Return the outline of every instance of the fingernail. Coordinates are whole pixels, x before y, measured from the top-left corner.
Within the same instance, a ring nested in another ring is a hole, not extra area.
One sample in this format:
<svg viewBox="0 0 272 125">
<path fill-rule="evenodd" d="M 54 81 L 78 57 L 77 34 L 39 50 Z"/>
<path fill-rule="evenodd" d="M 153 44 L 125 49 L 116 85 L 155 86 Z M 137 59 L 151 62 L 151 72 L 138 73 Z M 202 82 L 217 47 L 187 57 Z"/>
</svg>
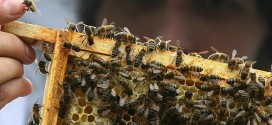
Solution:
<svg viewBox="0 0 272 125">
<path fill-rule="evenodd" d="M 26 45 L 26 54 L 28 57 L 30 61 L 30 63 L 34 61 L 36 57 L 34 49 L 29 45 Z"/>
<path fill-rule="evenodd" d="M 5 11 L 7 11 L 7 13 L 11 15 L 15 15 L 22 14 L 24 11 L 24 7 L 22 3 L 23 3 L 23 0 L 5 0 L 4 3 Z"/>
</svg>

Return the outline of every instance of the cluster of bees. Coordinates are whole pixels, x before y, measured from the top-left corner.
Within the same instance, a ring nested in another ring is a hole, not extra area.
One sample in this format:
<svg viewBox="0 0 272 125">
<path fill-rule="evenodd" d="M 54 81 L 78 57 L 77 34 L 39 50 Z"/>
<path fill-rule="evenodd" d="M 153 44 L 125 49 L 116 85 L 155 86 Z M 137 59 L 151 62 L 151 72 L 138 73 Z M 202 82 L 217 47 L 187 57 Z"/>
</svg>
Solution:
<svg viewBox="0 0 272 125">
<path fill-rule="evenodd" d="M 58 116 L 61 119 L 66 119 L 72 99 L 77 99 L 77 90 L 82 91 L 87 102 L 97 108 L 94 113 L 97 117 L 107 118 L 111 120 L 110 124 L 115 125 L 124 124 L 124 114 L 128 114 L 133 118 L 125 123 L 129 125 L 154 125 L 217 124 L 221 125 L 266 124 L 271 124 L 272 110 L 271 111 L 272 96 L 265 96 L 264 94 L 266 85 L 272 86 L 271 75 L 269 80 L 255 73 L 252 67 L 256 61 L 245 61 L 248 57 L 236 57 L 237 52 L 234 50 L 231 58 L 226 54 L 219 51 L 212 47 L 210 48 L 215 52 L 207 58 L 211 60 L 227 63 L 230 70 L 237 70 L 240 72 L 235 78 L 223 79 L 220 75 L 212 74 L 212 69 L 205 69 L 192 63 L 185 64 L 183 56 L 185 55 L 181 47 L 173 46 L 169 44 L 170 40 L 166 41 L 159 37 L 154 39 L 145 37 L 146 41 L 145 43 L 138 42 L 139 38 L 130 33 L 127 27 L 118 32 L 113 24 L 107 24 L 105 19 L 100 27 L 96 27 L 87 25 L 82 22 L 75 24 L 68 21 L 66 29 L 74 32 L 78 32 L 77 25 L 84 25 L 83 35 L 80 37 L 85 37 L 82 44 L 86 41 L 86 46 L 95 46 L 94 36 L 103 39 L 112 39 L 116 41 L 112 49 L 111 60 L 105 60 L 94 53 L 90 53 L 89 57 L 85 59 L 78 57 L 71 57 L 68 64 L 62 86 L 63 89 L 60 98 L 60 104 Z M 170 69 L 158 61 L 150 59 L 145 61 L 145 55 L 155 53 L 158 51 L 171 51 L 175 53 L 175 57 L 172 63 L 174 68 Z M 46 62 L 52 60 L 52 53 L 53 49 L 52 45 L 43 43 L 42 48 L 45 61 L 40 60 L 38 66 L 41 73 L 47 74 Z M 197 93 L 190 90 L 184 90 L 180 87 L 193 78 L 200 83 L 193 86 L 197 89 Z M 63 42 L 63 51 L 70 50 L 77 52 L 83 51 L 78 45 L 67 42 Z M 39 124 L 40 118 L 37 114 L 40 105 L 35 104 L 33 108 L 33 121 L 28 123 L 30 125 L 35 124 Z M 188 53 L 188 55 L 202 58 L 201 54 L 207 54 L 207 51 L 196 53 Z M 136 43 L 144 46 L 136 53 L 134 52 L 133 47 Z M 224 80 L 229 85 L 225 87 L 220 86 Z M 73 120 L 62 124 L 74 124 Z M 200 74 L 204 70 L 208 72 L 205 74 Z M 96 122 L 96 124 L 105 124 L 107 123 Z M 121 44 L 125 46 L 122 51 Z"/>
</svg>

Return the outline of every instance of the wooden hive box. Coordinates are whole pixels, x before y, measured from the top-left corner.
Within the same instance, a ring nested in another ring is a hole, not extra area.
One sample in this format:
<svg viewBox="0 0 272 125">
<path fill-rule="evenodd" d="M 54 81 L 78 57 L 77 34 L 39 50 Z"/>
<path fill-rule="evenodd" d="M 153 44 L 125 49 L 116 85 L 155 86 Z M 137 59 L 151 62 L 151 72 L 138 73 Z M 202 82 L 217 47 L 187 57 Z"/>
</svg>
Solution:
<svg viewBox="0 0 272 125">
<path fill-rule="evenodd" d="M 62 90 L 62 85 L 68 63 L 69 58 L 75 57 L 75 56 L 87 59 L 90 52 L 98 54 L 101 57 L 106 60 L 111 60 L 112 47 L 113 48 L 116 41 L 108 39 L 101 39 L 97 37 L 94 37 L 95 45 L 90 47 L 85 45 L 85 41 L 82 45 L 83 37 L 80 36 L 85 35 L 77 32 L 73 32 L 66 30 L 59 30 L 25 23 L 21 22 L 15 21 L 2 26 L 2 31 L 7 32 L 14 34 L 22 39 L 27 43 L 32 44 L 38 41 L 42 41 L 47 43 L 54 44 L 55 48 L 53 53 L 54 55 L 49 69 L 49 73 L 47 77 L 44 93 L 42 112 L 41 110 L 42 116 L 41 125 L 51 125 L 62 124 L 59 122 L 58 113 L 60 97 Z M 239 75 L 239 71 L 233 71 L 229 70 L 226 63 L 215 61 L 184 55 L 184 63 L 187 64 L 193 62 L 193 64 L 203 67 L 205 69 L 200 74 L 206 74 L 208 69 L 212 69 L 212 73 L 220 75 L 223 79 L 221 85 L 222 87 L 227 86 L 226 79 L 231 78 L 237 77 Z M 171 69 L 173 67 L 171 63 L 175 58 L 174 53 L 169 51 L 158 51 L 152 54 L 146 54 L 145 58 L 149 60 L 156 60 L 167 66 Z M 83 51 L 76 53 L 67 50 L 63 48 L 63 43 L 67 41 L 80 46 Z M 270 80 L 270 72 L 267 72 L 259 70 L 255 70 L 257 75 L 261 75 L 266 78 L 266 82 Z M 198 80 L 194 78 L 189 78 L 193 83 L 188 81 L 183 85 L 179 86 L 186 90 L 186 86 L 192 86 L 198 82 Z M 135 54 L 139 52 L 143 46 L 139 45 L 132 45 Z M 265 96 L 270 95 L 271 88 L 268 83 L 265 87 Z M 71 116 L 74 117 L 84 117 L 81 115 L 77 116 Z M 123 50 L 124 45 L 120 46 Z M 89 124 L 96 124 L 94 122 Z M 78 118 L 71 118 L 74 119 L 80 119 Z M 90 115 L 86 116 L 89 117 Z"/>
</svg>

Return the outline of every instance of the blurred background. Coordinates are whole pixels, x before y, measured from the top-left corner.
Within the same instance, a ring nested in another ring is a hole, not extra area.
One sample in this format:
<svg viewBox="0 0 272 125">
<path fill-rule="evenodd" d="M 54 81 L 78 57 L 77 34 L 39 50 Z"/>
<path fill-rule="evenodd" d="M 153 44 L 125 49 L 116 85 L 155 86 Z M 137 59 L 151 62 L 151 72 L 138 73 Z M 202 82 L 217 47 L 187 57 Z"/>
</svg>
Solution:
<svg viewBox="0 0 272 125">
<path fill-rule="evenodd" d="M 270 71 L 270 66 L 272 62 L 271 39 L 271 34 L 272 0 L 180 0 L 90 0 L 41 0 L 36 3 L 41 15 L 38 13 L 27 12 L 19 21 L 35 24 L 58 29 L 64 29 L 66 25 L 65 17 L 69 17 L 70 21 L 75 23 L 81 21 L 89 25 L 100 26 L 103 18 L 107 18 L 109 23 L 115 22 L 116 27 L 128 27 L 131 33 L 139 37 L 141 41 L 145 42 L 144 35 L 153 38 L 161 36 L 166 40 L 173 40 L 169 43 L 176 45 L 176 41 L 179 40 L 181 45 L 185 50 L 185 52 L 198 52 L 206 50 L 211 52 L 207 55 L 214 53 L 210 49 L 211 45 L 221 52 L 231 55 L 233 49 L 239 51 L 237 57 L 248 56 L 250 60 L 258 60 L 254 67 L 263 70 Z M 25 74 L 33 83 L 33 93 L 26 97 L 19 98 L 7 105 L 0 111 L 0 121 L 1 125 L 24 125 L 31 114 L 33 104 L 39 99 L 40 105 L 42 100 L 45 78 L 47 76 L 37 73 L 34 77 L 34 73 L 37 68 L 37 64 L 25 65 Z M 41 53 L 37 49 L 37 58 Z"/>
</svg>

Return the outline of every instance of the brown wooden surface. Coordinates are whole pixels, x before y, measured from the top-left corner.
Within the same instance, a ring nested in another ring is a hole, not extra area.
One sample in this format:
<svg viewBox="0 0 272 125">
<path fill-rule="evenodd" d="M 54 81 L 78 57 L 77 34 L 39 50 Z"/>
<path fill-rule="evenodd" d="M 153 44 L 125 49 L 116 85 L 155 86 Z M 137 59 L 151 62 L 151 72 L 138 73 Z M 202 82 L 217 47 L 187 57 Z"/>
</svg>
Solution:
<svg viewBox="0 0 272 125">
<path fill-rule="evenodd" d="M 58 30 L 46 27 L 39 26 L 37 25 L 29 24 L 17 21 L 15 21 L 1 26 L 1 30 L 5 32 L 8 32 L 14 34 L 22 39 L 26 42 L 28 43 L 32 43 L 38 41 L 42 41 L 52 43 L 54 43 L 56 40 Z"/>
<path fill-rule="evenodd" d="M 63 80 L 66 67 L 68 58 L 68 51 L 63 50 L 62 43 L 65 41 L 70 40 L 70 36 L 68 32 L 59 31 L 57 35 L 57 36 L 54 53 L 54 57 L 52 63 L 50 67 L 51 67 L 49 74 L 47 77 L 47 81 L 45 86 L 43 102 L 44 102 L 43 106 L 42 115 L 42 120 L 41 125 L 56 125 L 58 116 L 59 102 L 62 89 L 62 82 Z"/>
</svg>

